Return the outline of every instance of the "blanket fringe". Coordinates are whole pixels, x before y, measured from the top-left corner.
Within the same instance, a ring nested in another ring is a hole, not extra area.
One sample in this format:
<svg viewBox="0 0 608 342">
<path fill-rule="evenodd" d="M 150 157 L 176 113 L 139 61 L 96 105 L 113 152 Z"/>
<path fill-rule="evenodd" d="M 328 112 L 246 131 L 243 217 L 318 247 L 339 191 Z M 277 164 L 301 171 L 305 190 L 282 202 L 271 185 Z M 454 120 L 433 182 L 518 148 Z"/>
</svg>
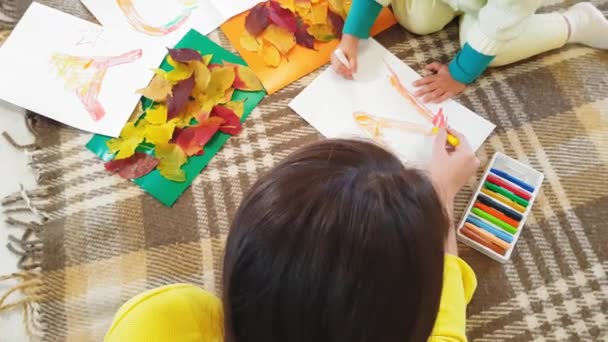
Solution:
<svg viewBox="0 0 608 342">
<path fill-rule="evenodd" d="M 38 313 L 36 304 L 44 299 L 44 288 L 39 272 L 25 271 L 5 276 L 0 276 L 0 283 L 9 282 L 17 282 L 17 284 L 0 295 L 0 313 L 7 312 L 16 309 L 21 309 L 23 314 L 23 319 L 26 335 L 31 339 L 40 337 L 42 329 L 38 326 L 37 319 Z M 8 300 L 14 294 L 19 294 L 19 299 L 10 303 Z"/>
</svg>

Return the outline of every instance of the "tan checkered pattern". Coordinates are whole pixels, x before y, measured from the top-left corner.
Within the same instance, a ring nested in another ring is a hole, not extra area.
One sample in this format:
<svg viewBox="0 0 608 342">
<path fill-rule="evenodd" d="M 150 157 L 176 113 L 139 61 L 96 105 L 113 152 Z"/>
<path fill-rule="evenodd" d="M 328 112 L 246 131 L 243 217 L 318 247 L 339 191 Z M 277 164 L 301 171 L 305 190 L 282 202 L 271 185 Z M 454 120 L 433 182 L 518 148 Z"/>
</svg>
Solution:
<svg viewBox="0 0 608 342">
<path fill-rule="evenodd" d="M 469 308 L 468 336 L 475 341 L 596 341 L 608 339 L 608 236 L 606 225 L 608 218 L 608 53 L 579 46 L 571 46 L 507 67 L 493 70 L 469 88 L 458 100 L 499 127 L 477 154 L 485 163 L 495 151 L 501 151 L 543 172 L 547 178 L 510 263 L 502 265 L 462 245 L 461 253 L 478 274 L 479 288 Z M 41 240 L 42 254 L 27 254 L 26 259 L 35 266 L 39 264 L 44 296 L 36 301 L 37 317 L 45 341 L 100 341 L 115 312 L 128 298 L 146 289 L 177 282 L 195 283 L 215 293 L 220 293 L 221 260 L 229 222 L 243 194 L 260 174 L 297 147 L 320 138 L 316 132 L 287 107 L 287 103 L 317 76 L 317 72 L 298 81 L 263 101 L 247 121 L 243 133 L 231 139 L 173 208 L 165 208 L 133 184 L 105 172 L 102 163 L 83 147 L 89 136 L 44 120 L 38 120 L 34 126 L 41 149 L 32 153 L 33 164 L 40 170 L 40 190 L 31 194 L 35 206 L 48 214 L 50 221 L 42 226 L 29 226 Z M 450 25 L 444 32 L 424 37 L 415 37 L 396 27 L 381 35 L 378 40 L 404 61 L 416 69 L 433 60 L 447 61 L 458 49 L 457 25 Z M 90 15 L 77 1 L 46 0 L 52 5 L 89 19 Z M 474 180 L 458 199 L 457 211 L 462 212 L 474 185 Z M 228 41 L 218 32 L 211 37 L 229 49 Z M 592 1 L 608 15 L 608 0 Z M 557 1 L 550 11 L 574 3 Z"/>
</svg>

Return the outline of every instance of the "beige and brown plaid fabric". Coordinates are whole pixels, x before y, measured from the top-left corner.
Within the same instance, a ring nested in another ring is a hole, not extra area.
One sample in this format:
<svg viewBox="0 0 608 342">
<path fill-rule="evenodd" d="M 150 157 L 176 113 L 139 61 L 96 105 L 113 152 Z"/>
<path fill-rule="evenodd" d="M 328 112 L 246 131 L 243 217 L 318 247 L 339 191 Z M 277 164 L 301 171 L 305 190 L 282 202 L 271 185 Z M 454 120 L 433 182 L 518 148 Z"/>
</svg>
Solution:
<svg viewBox="0 0 608 342">
<path fill-rule="evenodd" d="M 32 244 L 14 240 L 12 248 L 23 255 L 26 302 L 34 315 L 34 322 L 46 341 L 100 341 L 118 307 L 132 296 L 146 289 L 177 282 L 195 283 L 217 294 L 220 290 L 222 252 L 229 222 L 243 194 L 260 174 L 297 147 L 320 138 L 318 133 L 287 107 L 288 102 L 317 76 L 317 71 L 263 101 L 246 122 L 244 132 L 230 141 L 172 209 L 164 207 L 133 184 L 106 172 L 100 160 L 83 147 L 90 136 L 39 118 L 30 121 L 40 149 L 31 152 L 33 164 L 40 174 L 40 188 L 27 194 L 33 207 L 48 215 L 49 221 L 41 224 L 12 221 L 16 225 L 22 225 Z M 608 145 L 608 53 L 579 46 L 571 46 L 511 66 L 493 70 L 469 88 L 459 101 L 498 125 L 497 130 L 478 153 L 484 163 L 497 151 L 501 151 L 532 166 L 545 174 L 546 180 L 510 264 L 502 265 L 462 245 L 461 253 L 478 274 L 479 287 L 468 311 L 468 336 L 475 341 L 596 341 L 608 339 Z M 447 61 L 458 49 L 457 25 L 453 24 L 440 33 L 424 37 L 415 37 L 396 27 L 381 35 L 378 40 L 408 64 L 420 71 L 425 63 L 435 60 Z M 75 1 L 48 0 L 55 6 L 91 20 L 91 16 Z M 19 210 L 27 205 L 20 194 L 7 199 L 6 206 Z M 457 211 L 461 213 L 474 185 L 474 181 L 459 198 Z M 608 15 L 608 0 L 593 1 Z M 211 37 L 229 48 L 225 38 L 216 31 Z M 554 10 L 573 3 L 567 2 L 545 9 Z"/>
</svg>

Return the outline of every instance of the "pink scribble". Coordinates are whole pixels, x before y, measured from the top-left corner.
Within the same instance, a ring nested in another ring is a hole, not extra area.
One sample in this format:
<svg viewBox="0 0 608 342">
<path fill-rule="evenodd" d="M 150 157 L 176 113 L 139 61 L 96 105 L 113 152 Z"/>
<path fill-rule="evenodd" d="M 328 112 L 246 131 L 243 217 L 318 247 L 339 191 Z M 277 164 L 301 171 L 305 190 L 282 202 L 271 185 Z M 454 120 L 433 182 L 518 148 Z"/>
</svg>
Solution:
<svg viewBox="0 0 608 342">
<path fill-rule="evenodd" d="M 98 121 L 105 117 L 105 109 L 98 99 L 105 74 L 110 67 L 133 62 L 142 57 L 142 50 L 138 49 L 117 56 L 103 57 L 94 57 L 74 56 L 63 54 L 54 54 L 50 62 L 57 70 L 60 77 L 64 78 L 67 90 L 74 91 L 94 121 Z"/>
</svg>

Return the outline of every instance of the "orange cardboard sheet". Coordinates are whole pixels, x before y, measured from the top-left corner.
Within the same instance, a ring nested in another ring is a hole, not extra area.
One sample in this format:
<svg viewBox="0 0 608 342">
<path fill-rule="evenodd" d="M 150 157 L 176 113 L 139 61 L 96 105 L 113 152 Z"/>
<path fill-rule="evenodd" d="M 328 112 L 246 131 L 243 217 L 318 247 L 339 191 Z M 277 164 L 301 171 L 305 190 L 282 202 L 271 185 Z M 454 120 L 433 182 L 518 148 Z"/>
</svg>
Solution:
<svg viewBox="0 0 608 342">
<path fill-rule="evenodd" d="M 329 62 L 331 54 L 339 43 L 338 39 L 325 43 L 315 42 L 315 50 L 311 50 L 297 45 L 287 54 L 288 62 L 284 57 L 279 67 L 270 67 L 265 64 L 261 55 L 255 52 L 248 51 L 241 47 L 240 38 L 245 28 L 245 17 L 249 14 L 249 10 L 233 18 L 221 25 L 221 29 L 241 56 L 261 81 L 269 95 L 274 93 L 293 82 L 314 71 L 318 68 Z M 383 9 L 371 31 L 371 35 L 376 35 L 396 24 L 396 21 L 391 11 L 387 8 Z"/>
</svg>

